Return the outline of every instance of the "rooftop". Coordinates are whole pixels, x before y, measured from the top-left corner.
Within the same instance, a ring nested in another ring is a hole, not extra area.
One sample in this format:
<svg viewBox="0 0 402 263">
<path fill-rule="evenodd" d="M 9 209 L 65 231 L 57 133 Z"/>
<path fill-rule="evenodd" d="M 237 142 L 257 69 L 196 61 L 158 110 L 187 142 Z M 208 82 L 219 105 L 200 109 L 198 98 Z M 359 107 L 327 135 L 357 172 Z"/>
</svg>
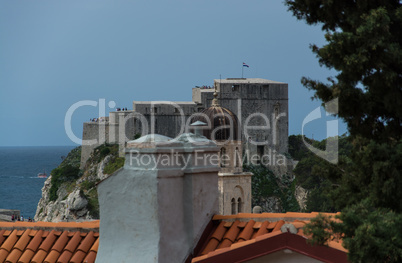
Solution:
<svg viewBox="0 0 402 263">
<path fill-rule="evenodd" d="M 192 105 L 196 104 L 195 102 L 191 101 L 133 101 L 134 104 L 151 104 L 151 103 L 155 105 L 159 104 L 174 105 L 176 104 L 181 105 Z"/>
<path fill-rule="evenodd" d="M 346 254 L 347 250 L 342 246 L 342 241 L 335 238 L 329 242 L 327 247 L 323 246 L 318 246 L 314 247 L 306 243 L 308 237 L 304 234 L 302 229 L 310 220 L 318 215 L 318 213 L 297 213 L 290 212 L 286 213 L 273 213 L 251 214 L 247 213 L 225 216 L 218 215 L 214 216 L 212 220 L 213 226 L 207 238 L 200 242 L 192 262 L 201 262 L 205 263 L 210 262 L 222 262 L 229 259 L 237 259 L 230 262 L 241 262 L 254 258 L 258 255 L 262 256 L 280 250 L 287 249 L 304 254 L 325 262 L 346 262 Z M 337 215 L 330 213 L 324 213 L 329 216 Z"/>
<path fill-rule="evenodd" d="M 342 245 L 342 240 L 334 237 L 326 246 L 312 246 L 307 243 L 308 236 L 304 234 L 302 228 L 319 213 L 299 213 L 289 212 L 287 213 L 265 213 L 259 214 L 243 213 L 225 216 L 215 215 L 210 224 L 204 232 L 203 236 L 194 251 L 191 263 L 228 262 L 242 262 L 287 249 L 325 262 L 347 262 L 347 251 Z M 86 222 L 62 222 L 58 223 L 44 222 L 0 222 L 0 262 L 12 263 L 47 262 L 94 262 L 97 255 L 99 243 L 99 220 Z M 337 214 L 324 213 L 329 217 Z"/>
<path fill-rule="evenodd" d="M 58 223 L 44 222 L 0 222 L 0 262 L 13 263 L 46 262 L 86 262 L 90 263 L 94 262 L 97 254 L 99 242 L 99 220 L 95 221 L 83 222 L 62 222 Z"/>
<path fill-rule="evenodd" d="M 220 83 L 224 83 L 243 84 L 253 83 L 264 84 L 285 84 L 285 83 L 266 79 L 256 78 L 229 78 L 225 79 L 214 79 L 214 82 Z"/>
</svg>

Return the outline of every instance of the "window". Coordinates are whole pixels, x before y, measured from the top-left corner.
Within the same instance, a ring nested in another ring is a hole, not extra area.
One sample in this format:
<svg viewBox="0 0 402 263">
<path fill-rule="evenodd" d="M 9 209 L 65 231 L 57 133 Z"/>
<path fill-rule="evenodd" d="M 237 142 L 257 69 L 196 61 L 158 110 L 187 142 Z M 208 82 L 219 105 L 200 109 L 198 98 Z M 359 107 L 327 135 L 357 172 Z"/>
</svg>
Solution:
<svg viewBox="0 0 402 263">
<path fill-rule="evenodd" d="M 236 147 L 235 152 L 235 159 L 234 157 L 235 161 L 235 167 L 240 167 L 241 158 L 239 153 L 239 149 L 240 148 Z"/>
<path fill-rule="evenodd" d="M 222 146 L 220 153 L 220 166 L 222 167 L 226 167 L 226 149 L 223 147 Z"/>
<path fill-rule="evenodd" d="M 237 212 L 240 213 L 241 213 L 243 208 L 242 205 L 242 201 L 240 197 L 238 199 L 238 208 Z"/>
<path fill-rule="evenodd" d="M 154 123 L 153 130 L 151 130 L 152 131 L 150 132 L 154 134 L 159 132 L 157 132 L 158 127 L 157 118 L 156 119 L 155 117 L 154 121 L 153 125 Z M 151 129 L 152 129 L 152 122 L 151 124 Z"/>
<path fill-rule="evenodd" d="M 231 213 L 232 215 L 236 214 L 236 202 L 235 198 L 232 198 L 231 203 Z"/>
<path fill-rule="evenodd" d="M 174 113 L 179 113 L 179 109 L 178 108 L 174 108 Z"/>
<path fill-rule="evenodd" d="M 232 87 L 232 91 L 236 92 L 240 91 L 239 90 L 240 85 L 233 85 Z"/>
<path fill-rule="evenodd" d="M 274 107 L 274 115 L 275 113 L 274 122 L 274 133 L 275 131 L 274 138 L 274 142 L 275 148 L 278 152 L 279 150 L 279 126 L 280 122 L 279 119 L 280 105 L 277 101 Z"/>
<path fill-rule="evenodd" d="M 261 163 L 262 157 L 263 159 L 264 151 L 264 146 L 262 145 L 258 145 L 257 148 L 257 155 L 259 156 L 258 163 Z"/>
<path fill-rule="evenodd" d="M 153 107 L 152 110 L 153 113 L 157 113 L 157 107 Z"/>
</svg>

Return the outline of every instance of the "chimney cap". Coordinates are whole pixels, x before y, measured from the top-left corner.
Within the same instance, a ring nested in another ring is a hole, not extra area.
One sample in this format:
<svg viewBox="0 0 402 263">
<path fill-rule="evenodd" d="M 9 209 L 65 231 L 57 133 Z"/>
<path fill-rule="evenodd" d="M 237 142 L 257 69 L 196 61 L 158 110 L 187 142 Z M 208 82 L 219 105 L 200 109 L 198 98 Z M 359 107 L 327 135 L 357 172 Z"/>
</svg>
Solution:
<svg viewBox="0 0 402 263">
<path fill-rule="evenodd" d="M 156 143 L 158 144 L 169 143 L 170 140 L 172 140 L 172 138 L 162 135 L 156 134 L 150 134 L 143 136 L 135 140 L 128 141 L 127 144 L 127 148 L 138 148 L 136 147 L 143 148 L 153 148 Z"/>
<path fill-rule="evenodd" d="M 190 125 L 192 126 L 205 126 L 208 124 L 204 122 L 198 120 L 198 121 L 195 122 Z"/>
</svg>

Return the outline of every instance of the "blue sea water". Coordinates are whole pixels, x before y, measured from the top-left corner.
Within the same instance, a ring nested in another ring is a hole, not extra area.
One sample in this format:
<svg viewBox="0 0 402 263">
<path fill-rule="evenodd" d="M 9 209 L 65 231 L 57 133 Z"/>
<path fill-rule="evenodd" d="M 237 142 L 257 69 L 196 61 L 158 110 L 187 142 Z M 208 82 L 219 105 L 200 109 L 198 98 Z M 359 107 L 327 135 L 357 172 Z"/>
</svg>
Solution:
<svg viewBox="0 0 402 263">
<path fill-rule="evenodd" d="M 45 182 L 46 178 L 38 178 L 37 175 L 45 170 L 49 177 L 50 172 L 60 164 L 62 160 L 62 156 L 66 156 L 75 147 L 71 146 L 45 146 L 41 147 L 0 147 L 0 209 L 13 209 L 20 210 L 21 214 L 26 218 L 30 217 L 33 218 L 36 212 L 37 204 L 41 197 L 41 190 Z"/>
</svg>

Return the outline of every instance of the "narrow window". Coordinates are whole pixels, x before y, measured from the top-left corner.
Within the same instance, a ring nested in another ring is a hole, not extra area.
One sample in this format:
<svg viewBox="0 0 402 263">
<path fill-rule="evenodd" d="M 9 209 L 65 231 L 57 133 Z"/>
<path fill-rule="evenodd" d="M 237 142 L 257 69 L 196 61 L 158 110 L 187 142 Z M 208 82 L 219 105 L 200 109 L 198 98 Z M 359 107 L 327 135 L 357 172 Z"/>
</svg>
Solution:
<svg viewBox="0 0 402 263">
<path fill-rule="evenodd" d="M 236 202 L 235 198 L 232 198 L 231 203 L 231 213 L 232 215 L 236 214 Z"/>
<path fill-rule="evenodd" d="M 238 208 L 237 212 L 239 213 L 243 212 L 242 209 L 243 209 L 242 205 L 242 201 L 240 197 L 238 199 Z"/>
<path fill-rule="evenodd" d="M 264 151 L 264 145 L 258 145 L 257 148 L 257 153 L 259 157 L 258 159 L 258 163 L 261 163 L 262 157 L 263 159 Z"/>
<path fill-rule="evenodd" d="M 222 146 L 220 153 L 220 166 L 222 167 L 226 167 L 226 149 L 223 147 Z"/>
<path fill-rule="evenodd" d="M 274 135 L 274 142 L 275 148 L 278 152 L 279 148 L 279 117 L 280 105 L 278 101 L 275 105 L 274 111 L 275 115 L 274 120 L 275 124 L 274 122 L 275 131 L 274 129 L 275 134 Z"/>
<path fill-rule="evenodd" d="M 235 167 L 240 167 L 240 162 L 241 158 L 239 154 L 239 149 L 240 148 L 236 147 L 235 152 L 235 159 L 234 157 L 235 161 Z"/>
</svg>

